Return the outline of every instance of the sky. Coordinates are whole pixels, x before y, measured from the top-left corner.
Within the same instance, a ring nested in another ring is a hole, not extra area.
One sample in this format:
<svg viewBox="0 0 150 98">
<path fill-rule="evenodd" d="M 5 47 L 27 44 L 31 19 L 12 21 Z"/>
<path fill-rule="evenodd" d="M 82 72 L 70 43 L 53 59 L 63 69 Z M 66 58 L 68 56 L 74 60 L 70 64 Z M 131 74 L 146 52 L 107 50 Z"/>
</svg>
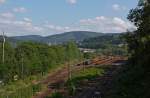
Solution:
<svg viewBox="0 0 150 98">
<path fill-rule="evenodd" d="M 106 33 L 116 33 L 125 32 L 128 30 L 135 28 L 134 25 L 127 20 L 127 16 L 130 10 L 130 9 L 135 8 L 138 2 L 138 0 L 0 0 L 0 32 L 5 32 L 5 35 L 10 36 L 32 35 L 40 35 L 44 36 L 63 33 L 63 32 L 76 31 L 90 31 Z"/>
</svg>

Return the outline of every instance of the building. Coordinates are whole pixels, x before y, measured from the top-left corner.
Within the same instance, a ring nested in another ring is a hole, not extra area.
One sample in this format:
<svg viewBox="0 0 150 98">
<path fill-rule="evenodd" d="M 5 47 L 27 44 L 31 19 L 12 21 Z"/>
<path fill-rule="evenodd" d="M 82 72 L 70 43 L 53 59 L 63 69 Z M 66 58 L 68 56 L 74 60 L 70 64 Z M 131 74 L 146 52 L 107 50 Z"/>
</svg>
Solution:
<svg viewBox="0 0 150 98">
<path fill-rule="evenodd" d="M 84 53 L 93 53 L 97 50 L 93 49 L 81 48 L 80 48 L 79 49 L 80 51 Z"/>
</svg>

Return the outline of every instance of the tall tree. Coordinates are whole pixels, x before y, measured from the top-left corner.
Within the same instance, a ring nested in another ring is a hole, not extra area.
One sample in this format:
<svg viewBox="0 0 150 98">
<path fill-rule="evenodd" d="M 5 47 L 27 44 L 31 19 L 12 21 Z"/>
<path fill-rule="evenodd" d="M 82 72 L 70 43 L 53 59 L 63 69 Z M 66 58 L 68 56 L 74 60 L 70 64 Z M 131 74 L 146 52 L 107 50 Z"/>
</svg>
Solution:
<svg viewBox="0 0 150 98">
<path fill-rule="evenodd" d="M 128 19 L 132 22 L 134 23 L 137 28 L 137 30 L 131 33 L 131 32 L 127 34 L 126 39 L 128 44 L 129 50 L 129 51 L 131 54 L 132 62 L 137 64 L 140 63 L 138 64 L 149 65 L 150 63 L 149 59 L 150 57 L 150 44 L 149 46 L 150 42 L 150 0 L 140 0 L 138 6 L 134 9 L 131 10 L 129 16 L 128 14 Z"/>
<path fill-rule="evenodd" d="M 121 72 L 120 76 L 117 81 L 118 85 L 116 85 L 117 90 L 115 93 L 113 98 L 150 98 L 150 82 L 149 84 L 150 78 L 150 55 L 150 0 L 140 0 L 138 6 L 134 9 L 131 10 L 129 16 L 128 14 L 128 19 L 132 22 L 134 23 L 137 28 L 135 31 L 131 32 L 130 32 L 125 35 L 128 46 L 129 52 L 131 54 L 129 60 L 129 66 L 125 66 L 127 67 Z"/>
</svg>

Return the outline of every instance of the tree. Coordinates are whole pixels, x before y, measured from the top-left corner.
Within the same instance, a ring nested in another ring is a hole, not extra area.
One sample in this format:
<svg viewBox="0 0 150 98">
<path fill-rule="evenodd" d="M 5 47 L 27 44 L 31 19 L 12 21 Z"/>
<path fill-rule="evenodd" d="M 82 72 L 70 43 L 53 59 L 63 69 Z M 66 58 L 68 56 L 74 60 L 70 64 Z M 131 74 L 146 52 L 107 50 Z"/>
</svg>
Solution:
<svg viewBox="0 0 150 98">
<path fill-rule="evenodd" d="M 149 94 L 150 88 L 150 83 L 149 85 L 150 77 L 149 79 L 150 71 L 150 30 L 150 0 L 140 0 L 138 6 L 134 9 L 131 10 L 129 16 L 128 14 L 128 19 L 132 22 L 134 23 L 137 28 L 136 30 L 132 32 L 128 32 L 125 36 L 127 44 L 128 44 L 128 48 L 130 55 L 128 66 L 125 66 L 125 67 L 119 75 L 117 80 L 116 83 L 116 92 L 114 89 L 114 93 L 115 93 L 113 98 L 149 98 L 150 96 L 150 92 Z"/>
<path fill-rule="evenodd" d="M 128 19 L 132 22 L 134 23 L 137 28 L 137 30 L 133 32 L 128 33 L 125 37 L 126 37 L 126 40 L 128 44 L 128 48 L 130 53 L 131 53 L 132 63 L 137 64 L 149 65 L 150 63 L 150 62 L 148 58 L 150 58 L 150 44 L 149 46 L 150 42 L 150 0 L 140 0 L 138 6 L 134 9 L 131 10 L 129 16 L 128 14 Z"/>
<path fill-rule="evenodd" d="M 7 82 L 13 79 L 13 76 L 17 74 L 16 68 L 18 67 L 15 65 L 16 60 L 15 62 L 14 54 L 14 50 L 8 42 L 6 42 L 5 45 L 5 61 L 4 63 L 2 59 L 0 59 L 0 79 L 1 79 L 6 82 Z M 0 45 L 0 54 L 2 57 L 3 52 L 1 51 L 3 46 L 2 45 L 1 43 Z M 0 58 L 2 58 L 1 56 Z"/>
<path fill-rule="evenodd" d="M 5 62 L 3 62 L 3 50 L 3 43 L 0 43 L 0 81 L 9 82 L 14 81 L 14 79 L 17 75 L 17 79 L 22 79 L 31 75 L 43 74 L 49 71 L 49 69 L 54 68 L 57 66 L 60 66 L 58 65 L 63 64 L 69 61 L 73 61 L 74 60 L 79 59 L 80 54 L 78 49 L 76 45 L 73 43 L 69 43 L 65 45 L 61 45 L 49 46 L 47 44 L 43 44 L 34 42 L 22 42 L 18 44 L 17 45 L 16 47 L 12 47 L 12 44 L 9 44 L 9 42 L 6 42 L 5 45 Z"/>
</svg>

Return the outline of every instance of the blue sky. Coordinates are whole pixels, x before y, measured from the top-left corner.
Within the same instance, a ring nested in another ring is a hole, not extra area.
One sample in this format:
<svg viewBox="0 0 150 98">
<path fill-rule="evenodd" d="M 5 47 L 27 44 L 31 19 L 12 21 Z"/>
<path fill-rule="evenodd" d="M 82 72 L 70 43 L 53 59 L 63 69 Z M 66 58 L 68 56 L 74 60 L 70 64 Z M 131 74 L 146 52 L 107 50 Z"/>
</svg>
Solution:
<svg viewBox="0 0 150 98">
<path fill-rule="evenodd" d="M 0 0 L 0 29 L 5 31 L 7 36 L 24 35 L 43 35 L 43 36 L 62 33 L 63 32 L 83 30 L 87 31 L 91 31 L 109 33 L 125 32 L 128 29 L 134 28 L 134 27 L 126 18 L 128 13 L 131 8 L 135 8 L 137 4 L 138 0 Z"/>
</svg>

